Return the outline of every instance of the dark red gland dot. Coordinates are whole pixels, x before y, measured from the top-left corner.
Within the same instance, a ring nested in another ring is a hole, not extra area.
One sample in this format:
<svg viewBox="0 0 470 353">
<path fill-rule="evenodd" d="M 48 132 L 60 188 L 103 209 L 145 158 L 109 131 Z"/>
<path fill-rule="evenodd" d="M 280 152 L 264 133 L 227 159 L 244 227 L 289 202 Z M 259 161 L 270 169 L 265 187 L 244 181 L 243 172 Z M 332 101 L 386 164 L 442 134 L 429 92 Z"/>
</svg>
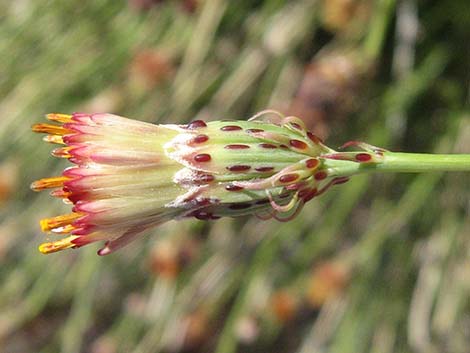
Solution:
<svg viewBox="0 0 470 353">
<path fill-rule="evenodd" d="M 309 201 L 315 197 L 317 193 L 317 189 L 315 188 L 311 190 L 310 191 L 310 192 L 303 197 L 304 201 L 304 202 L 308 202 Z"/>
<path fill-rule="evenodd" d="M 319 160 L 317 159 L 315 159 L 311 158 L 313 159 L 309 159 L 304 163 L 306 163 L 306 167 L 310 169 L 316 168 L 319 164 Z"/>
<path fill-rule="evenodd" d="M 231 184 L 228 185 L 226 185 L 225 188 L 227 191 L 240 191 L 244 189 L 243 187 Z"/>
<path fill-rule="evenodd" d="M 189 130 L 200 128 L 207 127 L 207 125 L 204 121 L 200 120 L 196 120 L 191 122 L 187 125 L 187 129 L 191 129 Z"/>
<path fill-rule="evenodd" d="M 194 156 L 194 160 L 197 162 L 209 162 L 211 160 L 211 156 L 208 154 L 204 153 L 202 154 L 198 154 Z"/>
<path fill-rule="evenodd" d="M 248 165 L 232 165 L 234 166 L 229 166 L 225 168 L 228 170 L 234 172 L 241 172 L 246 171 L 252 168 Z"/>
<path fill-rule="evenodd" d="M 247 203 L 236 203 L 229 206 L 229 209 L 234 210 L 239 210 L 246 209 L 251 207 L 251 204 Z"/>
<path fill-rule="evenodd" d="M 315 180 L 322 180 L 326 178 L 327 177 L 327 173 L 324 171 L 321 171 L 317 172 L 314 176 Z"/>
<path fill-rule="evenodd" d="M 294 173 L 290 173 L 292 174 L 287 174 L 283 175 L 279 178 L 279 182 L 283 183 L 287 183 L 292 182 L 298 179 L 299 177 L 299 175 Z"/>
<path fill-rule="evenodd" d="M 220 128 L 221 131 L 234 131 L 241 130 L 243 129 L 239 126 L 233 125 L 227 125 Z"/>
<path fill-rule="evenodd" d="M 184 199 L 183 202 L 189 203 L 190 202 L 200 207 L 203 206 L 207 206 L 220 203 L 220 200 L 216 198 L 198 197 L 196 197 L 193 195 Z"/>
<path fill-rule="evenodd" d="M 201 221 L 208 221 L 214 219 L 219 219 L 220 217 L 215 215 L 210 212 L 202 211 L 197 211 L 192 214 L 194 217 L 195 218 L 200 220 Z"/>
<path fill-rule="evenodd" d="M 274 167 L 271 167 L 268 166 L 264 167 L 256 167 L 255 170 L 259 172 L 270 172 L 274 170 Z"/>
<path fill-rule="evenodd" d="M 292 184 L 285 186 L 285 189 L 288 190 L 296 190 L 300 189 L 303 185 L 304 187 L 304 183 L 296 183 Z"/>
<path fill-rule="evenodd" d="M 355 157 L 356 160 L 360 162 L 368 162 L 372 160 L 372 156 L 370 154 L 364 153 L 358 153 Z"/>
<path fill-rule="evenodd" d="M 202 143 L 203 143 L 209 140 L 209 137 L 207 135 L 201 134 L 202 135 L 198 135 L 192 139 L 192 142 L 197 144 Z"/>
<path fill-rule="evenodd" d="M 264 199 L 256 201 L 256 205 L 261 205 L 270 203 L 270 200 L 268 199 Z"/>
<path fill-rule="evenodd" d="M 194 217 L 199 220 L 207 220 L 214 219 L 211 217 L 213 217 L 212 213 L 207 212 L 203 211 L 199 211 L 194 214 Z"/>
<path fill-rule="evenodd" d="M 309 188 L 305 188 L 300 190 L 299 189 L 298 196 L 299 198 L 303 198 L 308 195 L 311 191 L 311 189 Z"/>
<path fill-rule="evenodd" d="M 278 147 L 285 149 L 288 149 L 290 147 L 286 146 L 288 145 L 282 144 Z"/>
<path fill-rule="evenodd" d="M 302 127 L 298 124 L 293 122 L 289 124 L 291 125 L 291 126 L 298 130 L 302 130 Z"/>
<path fill-rule="evenodd" d="M 262 143 L 258 145 L 260 146 L 259 147 L 267 149 L 273 149 L 277 148 L 277 146 L 273 144 L 267 143 Z"/>
<path fill-rule="evenodd" d="M 349 178 L 347 177 L 341 177 L 334 179 L 333 182 L 336 186 L 337 185 L 342 184 L 347 182 L 348 180 L 349 182 Z"/>
<path fill-rule="evenodd" d="M 238 149 L 249 149 L 250 147 L 250 146 L 242 144 L 230 144 L 223 147 L 226 149 L 233 149 L 231 150 Z"/>
<path fill-rule="evenodd" d="M 307 148 L 307 144 L 304 142 L 299 140 L 293 139 L 289 141 L 289 144 L 293 147 L 299 149 L 305 149 Z"/>
<path fill-rule="evenodd" d="M 254 128 L 252 129 L 247 129 L 246 132 L 251 133 L 257 133 L 264 132 L 264 130 L 262 129 L 258 129 Z"/>
<path fill-rule="evenodd" d="M 216 200 L 213 200 L 209 198 L 194 198 L 193 200 L 196 202 L 197 206 L 207 206 L 212 204 L 217 203 Z"/>
<path fill-rule="evenodd" d="M 195 182 L 198 183 L 209 183 L 215 180 L 215 177 L 213 175 L 209 174 L 202 174 L 198 176 L 197 175 Z"/>
<path fill-rule="evenodd" d="M 314 143 L 317 144 L 322 143 L 322 140 L 311 132 L 309 130 L 307 133 L 308 138 Z"/>
</svg>

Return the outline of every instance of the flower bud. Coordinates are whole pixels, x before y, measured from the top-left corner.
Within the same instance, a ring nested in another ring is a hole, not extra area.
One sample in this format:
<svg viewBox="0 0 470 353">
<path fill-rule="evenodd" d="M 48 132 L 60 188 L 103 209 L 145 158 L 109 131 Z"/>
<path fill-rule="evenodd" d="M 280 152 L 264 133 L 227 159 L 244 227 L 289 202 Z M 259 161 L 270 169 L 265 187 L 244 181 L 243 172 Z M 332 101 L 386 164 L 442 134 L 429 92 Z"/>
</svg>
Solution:
<svg viewBox="0 0 470 353">
<path fill-rule="evenodd" d="M 258 215 L 262 219 L 273 217 L 283 222 L 295 216 L 305 203 L 320 194 L 330 186 L 348 180 L 331 173 L 324 162 L 328 159 L 369 163 L 375 161 L 370 153 L 338 153 L 327 147 L 313 134 L 307 130 L 300 119 L 292 117 L 259 120 L 273 112 L 262 112 L 249 121 L 221 121 L 205 122 L 197 120 L 185 125 L 155 125 L 108 114 L 48 114 L 47 118 L 60 124 L 38 124 L 33 126 L 33 131 L 47 133 L 45 140 L 62 146 L 51 152 L 54 156 L 67 159 L 76 165 L 67 169 L 59 176 L 38 180 L 32 184 L 32 190 L 54 189 L 51 194 L 73 205 L 71 213 L 41 220 L 41 227 L 44 232 L 70 236 L 56 241 L 42 244 L 39 249 L 44 253 L 79 247 L 95 241 L 106 241 L 106 245 L 97 254 L 106 255 L 126 245 L 144 231 L 172 219 L 192 217 L 202 220 L 211 220 L 226 216 Z"/>
</svg>

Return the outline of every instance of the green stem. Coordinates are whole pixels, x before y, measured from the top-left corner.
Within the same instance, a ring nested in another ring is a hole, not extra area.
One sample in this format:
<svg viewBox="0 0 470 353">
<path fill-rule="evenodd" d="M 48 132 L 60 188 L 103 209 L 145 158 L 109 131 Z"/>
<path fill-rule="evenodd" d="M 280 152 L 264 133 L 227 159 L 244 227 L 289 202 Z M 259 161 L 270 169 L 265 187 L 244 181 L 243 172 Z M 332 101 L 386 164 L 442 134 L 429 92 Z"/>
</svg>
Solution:
<svg viewBox="0 0 470 353">
<path fill-rule="evenodd" d="M 381 172 L 404 173 L 414 173 L 438 171 L 444 172 L 449 171 L 470 171 L 470 154 L 432 154 L 410 153 L 385 152 L 382 161 L 375 163 L 361 163 L 339 160 L 326 160 L 325 165 L 333 176 L 346 176 L 363 173 Z"/>
</svg>

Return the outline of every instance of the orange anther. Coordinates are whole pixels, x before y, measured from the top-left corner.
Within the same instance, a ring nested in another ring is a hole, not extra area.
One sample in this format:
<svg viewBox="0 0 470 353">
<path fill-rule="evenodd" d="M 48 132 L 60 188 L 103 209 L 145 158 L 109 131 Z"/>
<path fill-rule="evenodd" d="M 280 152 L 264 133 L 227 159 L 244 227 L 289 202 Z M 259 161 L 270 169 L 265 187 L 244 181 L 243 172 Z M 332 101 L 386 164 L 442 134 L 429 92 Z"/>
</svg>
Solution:
<svg viewBox="0 0 470 353">
<path fill-rule="evenodd" d="M 36 191 L 40 191 L 45 189 L 50 188 L 62 187 L 65 181 L 70 180 L 70 178 L 63 176 L 58 176 L 56 177 L 46 178 L 38 180 L 34 182 L 30 186 L 32 190 Z"/>
<path fill-rule="evenodd" d="M 43 139 L 45 142 L 57 144 L 65 144 L 62 138 L 62 136 L 56 135 L 46 135 L 48 136 L 44 136 Z"/>
<path fill-rule="evenodd" d="M 58 227 L 51 230 L 52 233 L 57 234 L 68 234 L 72 232 L 72 231 L 76 229 L 76 228 L 74 225 L 70 224 L 67 225 Z"/>
<path fill-rule="evenodd" d="M 73 133 L 73 131 L 65 128 L 59 125 L 48 124 L 44 124 L 43 123 L 39 124 L 36 124 L 32 126 L 32 132 L 45 133 L 57 135 L 64 135 Z"/>
<path fill-rule="evenodd" d="M 69 237 L 56 241 L 52 242 L 44 243 L 39 246 L 39 251 L 44 254 L 47 254 L 63 250 L 77 246 L 72 242 L 72 241 L 80 237 L 78 236 L 69 236 Z"/>
<path fill-rule="evenodd" d="M 67 198 L 73 194 L 70 192 L 65 191 L 62 189 L 58 189 L 50 192 L 50 195 L 54 197 L 61 198 Z"/>
<path fill-rule="evenodd" d="M 46 117 L 49 120 L 63 123 L 67 123 L 72 121 L 72 117 L 71 115 L 56 113 L 50 113 L 52 114 L 47 114 Z"/>
<path fill-rule="evenodd" d="M 71 214 L 67 214 L 54 217 L 50 218 L 42 219 L 40 222 L 41 229 L 43 232 L 54 231 L 55 229 L 69 225 L 75 220 L 84 215 L 80 213 L 69 213 Z M 62 230 L 58 230 L 59 233 Z"/>
<path fill-rule="evenodd" d="M 52 155 L 59 158 L 70 158 L 71 156 L 69 153 L 69 151 L 73 148 L 70 146 L 65 147 L 55 149 L 52 151 Z"/>
</svg>

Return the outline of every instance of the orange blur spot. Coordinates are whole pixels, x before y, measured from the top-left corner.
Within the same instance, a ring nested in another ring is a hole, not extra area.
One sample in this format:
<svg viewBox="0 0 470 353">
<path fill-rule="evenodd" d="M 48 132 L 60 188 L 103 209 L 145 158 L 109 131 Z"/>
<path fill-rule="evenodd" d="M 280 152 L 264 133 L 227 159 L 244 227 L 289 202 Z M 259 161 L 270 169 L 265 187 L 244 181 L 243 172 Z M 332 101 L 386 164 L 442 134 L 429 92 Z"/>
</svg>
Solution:
<svg viewBox="0 0 470 353">
<path fill-rule="evenodd" d="M 70 178 L 63 176 L 56 176 L 58 177 L 44 178 L 36 181 L 31 184 L 31 189 L 35 191 L 39 191 L 50 188 L 62 187 L 65 181 L 71 180 L 70 179 Z"/>
<path fill-rule="evenodd" d="M 274 313 L 276 317 L 279 321 L 284 323 L 289 321 L 293 319 L 297 313 L 299 306 L 298 300 L 293 293 L 289 293 L 287 290 L 280 290 L 273 294 L 271 301 L 271 305 Z"/>
<path fill-rule="evenodd" d="M 306 295 L 307 295 L 307 300 L 311 307 L 316 308 L 320 307 L 329 299 L 342 293 L 345 289 L 349 282 L 350 277 L 349 268 L 345 265 L 338 262 L 329 261 L 318 265 L 314 270 L 310 277 Z"/>
<path fill-rule="evenodd" d="M 80 237 L 78 236 L 69 236 L 69 237 L 56 241 L 41 244 L 38 249 L 41 253 L 46 254 L 52 253 L 63 250 L 75 247 L 76 246 L 72 241 Z"/>
</svg>

